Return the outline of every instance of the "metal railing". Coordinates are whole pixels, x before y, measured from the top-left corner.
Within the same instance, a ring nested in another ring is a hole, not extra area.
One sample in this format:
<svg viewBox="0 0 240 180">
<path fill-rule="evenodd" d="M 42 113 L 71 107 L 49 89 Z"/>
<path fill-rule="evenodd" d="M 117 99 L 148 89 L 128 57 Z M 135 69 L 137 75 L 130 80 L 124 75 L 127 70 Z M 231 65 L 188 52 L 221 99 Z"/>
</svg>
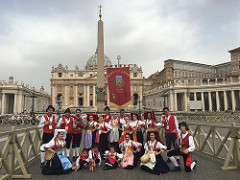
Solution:
<svg viewBox="0 0 240 180">
<path fill-rule="evenodd" d="M 228 125 L 204 124 L 196 123 L 190 122 L 192 123 L 189 123 L 190 132 L 192 133 L 194 140 L 196 148 L 196 150 L 204 154 L 212 157 L 217 159 L 224 160 L 224 165 L 221 170 L 229 170 L 238 169 L 240 166 L 240 140 L 239 142 L 240 136 L 240 127 L 235 125 L 235 123 L 232 123 L 232 126 Z M 225 133 L 225 136 L 220 135 Z"/>
<path fill-rule="evenodd" d="M 205 155 L 212 157 L 216 159 L 219 159 L 224 161 L 224 166 L 223 164 L 222 170 L 231 170 L 240 168 L 240 127 L 235 125 L 235 123 L 232 123 L 232 125 L 222 125 L 190 122 L 189 125 L 189 130 L 193 137 L 195 144 L 196 151 L 197 151 Z M 164 142 L 165 140 L 164 129 L 160 129 L 160 137 Z"/>
<path fill-rule="evenodd" d="M 8 131 L 0 133 L 0 147 L 1 145 L 0 154 L 0 179 L 25 178 L 31 178 L 31 174 L 28 174 L 25 166 L 31 161 L 35 159 L 39 156 L 40 151 L 39 150 L 41 144 L 42 138 L 42 132 L 36 127 L 32 127 L 21 129 L 17 129 L 17 131 L 13 125 L 11 131 Z M 21 174 L 18 173 L 19 169 L 21 172 Z"/>
</svg>

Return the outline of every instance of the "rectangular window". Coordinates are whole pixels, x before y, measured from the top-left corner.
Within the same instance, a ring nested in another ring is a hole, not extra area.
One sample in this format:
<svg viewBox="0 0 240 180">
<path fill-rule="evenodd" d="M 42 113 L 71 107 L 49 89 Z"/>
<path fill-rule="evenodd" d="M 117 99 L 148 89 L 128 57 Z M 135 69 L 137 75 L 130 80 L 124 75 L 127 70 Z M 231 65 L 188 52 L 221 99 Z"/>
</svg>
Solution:
<svg viewBox="0 0 240 180">
<path fill-rule="evenodd" d="M 58 77 L 62 77 L 62 73 L 58 73 Z"/>
<path fill-rule="evenodd" d="M 133 74 L 133 77 L 137 77 L 138 75 L 135 71 Z"/>
</svg>

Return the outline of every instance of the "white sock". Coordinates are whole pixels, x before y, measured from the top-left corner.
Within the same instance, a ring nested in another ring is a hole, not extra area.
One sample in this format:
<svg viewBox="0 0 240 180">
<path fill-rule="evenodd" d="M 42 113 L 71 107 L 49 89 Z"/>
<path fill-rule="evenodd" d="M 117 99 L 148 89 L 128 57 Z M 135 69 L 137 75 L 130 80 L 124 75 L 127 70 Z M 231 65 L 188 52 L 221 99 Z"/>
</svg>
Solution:
<svg viewBox="0 0 240 180">
<path fill-rule="evenodd" d="M 77 147 L 76 150 L 76 156 L 79 157 L 80 153 L 80 147 Z"/>
<path fill-rule="evenodd" d="M 70 151 L 70 149 L 66 149 L 66 156 L 69 157 Z"/>
<path fill-rule="evenodd" d="M 173 156 L 169 157 L 168 157 L 172 162 L 173 163 L 175 167 L 179 167 L 179 165 L 176 160 Z"/>
<path fill-rule="evenodd" d="M 44 163 L 45 161 L 45 152 L 41 152 L 40 154 L 41 158 L 41 163 Z"/>
<path fill-rule="evenodd" d="M 77 148 L 72 148 L 73 152 L 73 156 L 75 156 L 75 152 L 76 150 L 75 149 Z"/>
<path fill-rule="evenodd" d="M 180 160 L 180 156 L 176 156 L 175 155 L 176 159 Z"/>
<path fill-rule="evenodd" d="M 192 162 L 190 167 L 191 169 L 192 171 L 193 169 L 196 165 L 196 162 Z"/>
</svg>

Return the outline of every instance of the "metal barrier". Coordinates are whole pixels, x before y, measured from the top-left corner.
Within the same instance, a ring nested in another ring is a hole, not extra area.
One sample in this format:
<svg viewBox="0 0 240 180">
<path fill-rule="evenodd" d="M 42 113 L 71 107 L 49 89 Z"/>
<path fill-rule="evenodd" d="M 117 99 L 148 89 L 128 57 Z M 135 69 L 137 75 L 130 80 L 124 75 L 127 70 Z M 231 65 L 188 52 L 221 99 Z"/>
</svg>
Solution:
<svg viewBox="0 0 240 180">
<path fill-rule="evenodd" d="M 28 174 L 25 165 L 39 156 L 39 149 L 41 144 L 42 138 L 42 132 L 36 127 L 32 127 L 21 129 L 15 130 L 14 126 L 13 125 L 11 131 L 4 132 L 0 133 L 1 146 L 3 146 L 4 147 L 0 149 L 0 179 L 25 178 L 31 178 L 31 174 Z M 15 173 L 20 170 L 22 174 L 15 174 Z"/>
<path fill-rule="evenodd" d="M 235 123 L 232 123 L 232 126 L 221 125 L 211 124 L 203 124 L 190 122 L 189 125 L 190 131 L 193 136 L 196 148 L 196 150 L 206 155 L 213 157 L 217 159 L 224 160 L 224 165 L 221 170 L 229 170 L 238 169 L 240 166 L 240 127 L 235 125 Z M 226 135 L 225 136 L 221 136 L 222 133 Z M 220 134 L 219 131 L 221 131 L 221 134 Z"/>
<path fill-rule="evenodd" d="M 204 122 L 208 122 L 206 123 L 210 122 L 214 123 L 223 122 L 240 122 L 240 116 L 238 115 L 221 115 L 216 116 L 177 116 L 177 119 L 180 121 L 187 121 Z"/>
</svg>

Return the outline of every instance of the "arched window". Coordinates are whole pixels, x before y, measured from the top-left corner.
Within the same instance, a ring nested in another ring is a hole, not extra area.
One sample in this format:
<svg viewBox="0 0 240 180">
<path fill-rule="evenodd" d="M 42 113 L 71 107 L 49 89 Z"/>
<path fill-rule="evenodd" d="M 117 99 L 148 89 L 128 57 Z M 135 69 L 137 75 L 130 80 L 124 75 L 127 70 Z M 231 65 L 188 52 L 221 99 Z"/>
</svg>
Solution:
<svg viewBox="0 0 240 180">
<path fill-rule="evenodd" d="M 138 103 L 138 98 L 139 98 L 137 93 L 133 94 L 133 105 L 137 105 Z"/>
</svg>

